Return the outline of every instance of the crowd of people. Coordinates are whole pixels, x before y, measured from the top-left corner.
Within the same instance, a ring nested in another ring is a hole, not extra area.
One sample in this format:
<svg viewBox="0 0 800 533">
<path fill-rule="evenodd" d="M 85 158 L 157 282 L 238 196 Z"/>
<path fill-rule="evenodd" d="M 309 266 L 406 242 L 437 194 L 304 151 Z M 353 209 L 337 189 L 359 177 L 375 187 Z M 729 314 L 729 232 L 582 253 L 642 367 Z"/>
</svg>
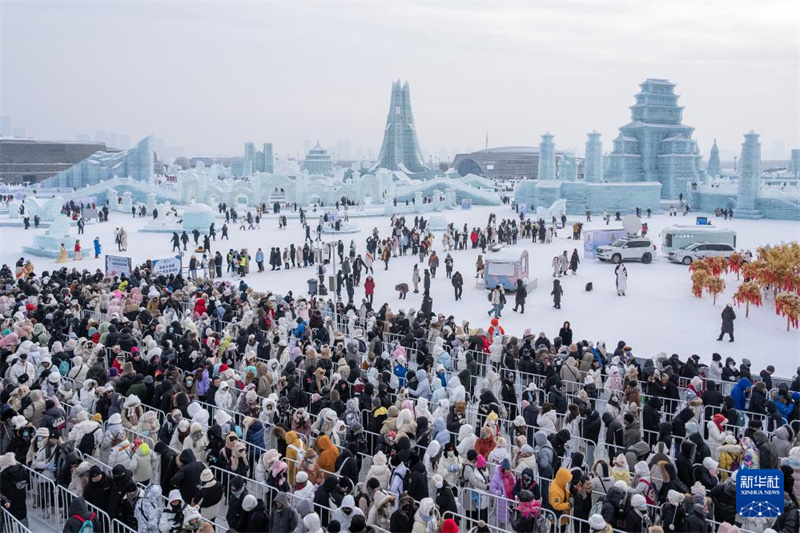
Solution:
<svg viewBox="0 0 800 533">
<path fill-rule="evenodd" d="M 583 341 L 567 322 L 556 334 L 507 335 L 496 317 L 487 328 L 448 316 L 311 297 L 256 292 L 246 284 L 153 275 L 147 262 L 119 279 L 65 268 L 17 280 L 8 269 L 1 270 L 0 312 L 3 316 L 0 411 L 0 504 L 23 524 L 52 484 L 70 491 L 63 531 L 80 531 L 87 519 L 100 532 L 106 516 L 140 532 L 210 531 L 327 533 L 348 532 L 436 533 L 506 531 L 657 532 L 756 531 L 797 532 L 800 488 L 800 376 L 778 381 L 771 365 L 758 372 L 746 358 L 739 363 L 715 353 L 707 366 L 695 355 L 639 359 L 623 340 L 611 351 L 604 342 Z M 780 469 L 784 474 L 784 512 L 776 518 L 747 517 L 736 514 L 736 474 L 756 468 Z"/>
<path fill-rule="evenodd" d="M 487 324 L 470 324 L 449 313 L 433 313 L 429 286 L 442 265 L 459 301 L 464 278 L 455 265 L 456 251 L 517 243 L 519 238 L 549 244 L 558 233 L 558 221 L 490 217 L 485 228 L 449 225 L 438 244 L 424 217 L 393 216 L 389 236 L 373 229 L 361 254 L 355 242 L 315 243 L 306 211 L 299 209 L 305 236 L 301 244 L 254 253 L 258 271 L 313 267 L 321 280 L 317 293 L 295 296 L 292 291 L 258 292 L 246 284 L 251 258 L 248 249 L 211 252 L 217 237 L 213 223 L 204 237 L 196 230 L 187 275 L 156 275 L 149 261 L 118 278 L 64 267 L 38 274 L 28 261 L 0 269 L 0 374 L 0 506 L 22 523 L 47 502 L 60 504 L 65 531 L 80 533 L 88 522 L 99 532 L 116 520 L 139 533 L 211 531 L 321 533 L 438 533 L 512 531 L 519 533 L 704 532 L 797 532 L 800 491 L 800 374 L 779 380 L 769 364 L 760 369 L 715 353 L 707 365 L 697 355 L 641 358 L 622 340 L 609 350 L 604 341 L 582 340 L 566 321 L 558 332 L 505 332 L 501 323 L 506 291 L 490 290 Z M 784 512 L 778 517 L 748 517 L 736 513 L 736 477 L 741 470 L 780 469 L 784 475 Z M 375 305 L 375 263 L 407 255 L 417 258 L 409 282 L 397 285 L 401 293 L 423 293 L 421 310 Z M 553 258 L 553 305 L 561 308 L 561 277 L 577 273 L 580 261 L 576 250 Z M 267 206 L 240 218 L 235 209 L 220 204 L 222 241 L 228 237 L 227 221 L 259 223 Z M 614 271 L 618 294 L 625 296 L 627 271 L 622 264 Z M 320 286 L 327 267 L 338 281 L 330 296 Z M 174 250 L 188 250 L 189 234 L 172 235 Z M 526 290 L 519 284 L 513 310 L 524 313 Z M 127 246 L 127 233 L 115 231 L 119 250 Z M 483 256 L 477 257 L 475 278 L 484 277 Z M 354 288 L 363 286 L 364 297 L 358 304 Z M 222 280 L 224 264 L 234 280 Z"/>
</svg>

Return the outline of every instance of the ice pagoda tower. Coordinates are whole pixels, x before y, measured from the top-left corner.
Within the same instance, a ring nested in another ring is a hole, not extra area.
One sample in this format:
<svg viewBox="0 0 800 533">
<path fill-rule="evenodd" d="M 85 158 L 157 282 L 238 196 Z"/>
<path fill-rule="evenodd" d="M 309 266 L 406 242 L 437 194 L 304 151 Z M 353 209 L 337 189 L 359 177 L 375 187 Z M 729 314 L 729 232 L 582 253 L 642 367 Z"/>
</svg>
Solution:
<svg viewBox="0 0 800 533">
<path fill-rule="evenodd" d="M 713 178 L 721 176 L 721 167 L 718 148 L 716 139 L 714 139 L 714 142 L 710 152 L 706 173 L 708 176 Z"/>
<path fill-rule="evenodd" d="M 585 169 L 584 173 L 586 182 L 600 182 L 602 179 L 603 155 L 602 150 L 602 142 L 600 139 L 601 134 L 595 131 L 588 134 L 588 139 L 585 146 Z"/>
<path fill-rule="evenodd" d="M 424 163 L 414 123 L 410 100 L 410 89 L 407 81 L 402 84 L 398 79 L 393 83 L 389 111 L 384 132 L 384 136 L 378 160 L 369 172 L 373 172 L 380 168 L 396 171 L 401 171 L 410 175 L 426 173 L 430 170 Z"/>
<path fill-rule="evenodd" d="M 539 180 L 552 180 L 556 179 L 556 162 L 555 145 L 553 141 L 553 135 L 548 132 L 541 136 L 539 150 L 538 171 L 537 176 Z"/>
<path fill-rule="evenodd" d="M 744 135 L 745 141 L 742 145 L 739 176 L 738 191 L 735 214 L 737 218 L 752 219 L 759 219 L 764 217 L 756 208 L 756 200 L 758 195 L 761 166 L 761 146 L 758 134 L 752 131 Z"/>
<path fill-rule="evenodd" d="M 632 122 L 620 128 L 620 134 L 614 141 L 613 151 L 608 157 L 608 167 L 605 173 L 605 180 L 616 182 L 660 182 L 662 198 L 677 198 L 679 194 L 687 190 L 687 184 L 699 181 L 701 157 L 695 140 L 691 138 L 695 128 L 681 124 L 683 107 L 677 105 L 678 95 L 674 94 L 675 85 L 664 79 L 649 79 L 640 84 L 641 91 L 635 97 L 637 102 L 631 108 Z"/>
</svg>

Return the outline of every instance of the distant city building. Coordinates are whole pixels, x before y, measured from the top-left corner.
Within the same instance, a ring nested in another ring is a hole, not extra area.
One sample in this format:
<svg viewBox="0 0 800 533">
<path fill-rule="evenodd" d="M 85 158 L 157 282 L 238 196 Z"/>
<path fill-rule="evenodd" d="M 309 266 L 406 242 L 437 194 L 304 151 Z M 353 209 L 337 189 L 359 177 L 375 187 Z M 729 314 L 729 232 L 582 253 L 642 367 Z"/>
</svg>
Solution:
<svg viewBox="0 0 800 533">
<path fill-rule="evenodd" d="M 69 168 L 42 182 L 42 186 L 79 188 L 97 184 L 103 181 L 116 177 L 124 178 L 129 177 L 136 181 L 143 182 L 151 182 L 154 174 L 154 154 L 152 137 L 146 137 L 134 147 L 128 150 L 115 152 L 101 151 L 95 153 Z"/>
<path fill-rule="evenodd" d="M 400 79 L 393 83 L 389 109 L 384 132 L 384 136 L 379 156 L 371 172 L 381 168 L 396 171 L 401 171 L 409 175 L 420 174 L 431 174 L 431 170 L 424 163 L 414 123 L 410 100 L 410 91 L 408 82 L 401 84 Z"/>
<path fill-rule="evenodd" d="M 253 142 L 246 142 L 244 146 L 244 156 L 242 160 L 242 169 L 240 173 L 234 173 L 234 175 L 241 176 L 249 176 L 256 172 L 274 172 L 274 158 L 272 150 L 272 143 L 263 143 L 263 150 L 259 151 L 255 150 L 255 146 Z"/>
<path fill-rule="evenodd" d="M 274 156 L 273 147 L 272 143 L 263 143 L 263 159 L 264 163 L 263 167 L 263 171 L 269 173 L 274 173 Z"/>
<path fill-rule="evenodd" d="M 462 176 L 473 174 L 493 179 L 538 179 L 539 147 L 535 146 L 508 146 L 484 149 L 469 153 L 461 153 L 456 155 L 453 161 L 453 168 Z M 555 150 L 556 162 L 560 161 L 565 153 Z M 580 178 L 583 172 L 583 162 L 579 159 L 578 173 Z"/>
<path fill-rule="evenodd" d="M 43 141 L 28 139 L 5 138 L 0 140 L 0 181 L 7 183 L 37 183 L 53 176 L 69 168 L 97 152 L 105 152 L 109 151 L 103 143 L 83 142 Z"/>
<path fill-rule="evenodd" d="M 315 146 L 309 150 L 303 162 L 303 166 L 306 171 L 310 173 L 324 174 L 332 172 L 333 168 L 333 163 L 330 154 L 317 142 Z"/>
<path fill-rule="evenodd" d="M 641 91 L 635 96 L 636 104 L 630 108 L 632 113 L 632 122 L 620 128 L 620 134 L 614 141 L 613 151 L 608 158 L 608 165 L 603 179 L 612 182 L 661 182 L 661 198 L 676 198 L 685 191 L 688 183 L 695 183 L 699 181 L 701 173 L 700 163 L 701 157 L 695 140 L 691 138 L 695 128 L 681 124 L 683 107 L 677 105 L 678 95 L 674 94 L 675 85 L 664 79 L 648 79 L 640 85 Z"/>
<path fill-rule="evenodd" d="M 0 116 L 0 136 L 9 136 L 11 133 L 10 121 L 10 117 L 6 116 Z"/>
</svg>

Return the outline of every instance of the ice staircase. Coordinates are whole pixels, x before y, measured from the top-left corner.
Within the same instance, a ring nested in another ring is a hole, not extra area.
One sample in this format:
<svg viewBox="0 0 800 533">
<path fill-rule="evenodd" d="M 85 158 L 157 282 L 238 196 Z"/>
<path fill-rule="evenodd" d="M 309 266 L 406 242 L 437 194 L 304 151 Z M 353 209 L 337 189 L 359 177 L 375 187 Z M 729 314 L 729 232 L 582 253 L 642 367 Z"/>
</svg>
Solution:
<svg viewBox="0 0 800 533">
<path fill-rule="evenodd" d="M 455 190 L 457 200 L 470 199 L 473 205 L 502 205 L 502 200 L 496 192 L 480 188 L 473 185 L 458 178 L 449 178 L 439 177 L 408 187 L 397 190 L 397 197 L 398 201 L 411 200 L 417 192 L 421 192 L 425 196 L 431 196 L 435 190 L 444 191 L 449 188 Z"/>
<path fill-rule="evenodd" d="M 173 204 L 180 203 L 180 196 L 177 192 L 151 184 L 138 181 L 128 178 L 115 177 L 111 179 L 94 184 L 66 193 L 59 194 L 66 200 L 84 198 L 94 196 L 101 196 L 106 194 L 109 189 L 113 189 L 120 193 L 127 191 L 134 193 L 138 193 L 141 197 L 145 197 L 151 193 L 155 194 L 158 202 L 170 201 Z"/>
</svg>

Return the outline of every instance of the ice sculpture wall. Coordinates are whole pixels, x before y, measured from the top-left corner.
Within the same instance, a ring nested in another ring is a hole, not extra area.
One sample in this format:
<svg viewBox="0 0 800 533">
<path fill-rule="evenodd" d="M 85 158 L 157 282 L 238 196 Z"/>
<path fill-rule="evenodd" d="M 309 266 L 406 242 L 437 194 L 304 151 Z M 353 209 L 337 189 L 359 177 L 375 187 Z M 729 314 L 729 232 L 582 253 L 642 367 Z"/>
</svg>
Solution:
<svg viewBox="0 0 800 533">
<path fill-rule="evenodd" d="M 146 137 L 134 147 L 128 150 L 120 152 L 98 152 L 86 159 L 50 178 L 42 182 L 42 187 L 71 187 L 78 188 L 96 184 L 114 177 L 131 177 L 134 181 L 151 182 L 154 174 L 154 157 L 152 137 Z"/>
</svg>

